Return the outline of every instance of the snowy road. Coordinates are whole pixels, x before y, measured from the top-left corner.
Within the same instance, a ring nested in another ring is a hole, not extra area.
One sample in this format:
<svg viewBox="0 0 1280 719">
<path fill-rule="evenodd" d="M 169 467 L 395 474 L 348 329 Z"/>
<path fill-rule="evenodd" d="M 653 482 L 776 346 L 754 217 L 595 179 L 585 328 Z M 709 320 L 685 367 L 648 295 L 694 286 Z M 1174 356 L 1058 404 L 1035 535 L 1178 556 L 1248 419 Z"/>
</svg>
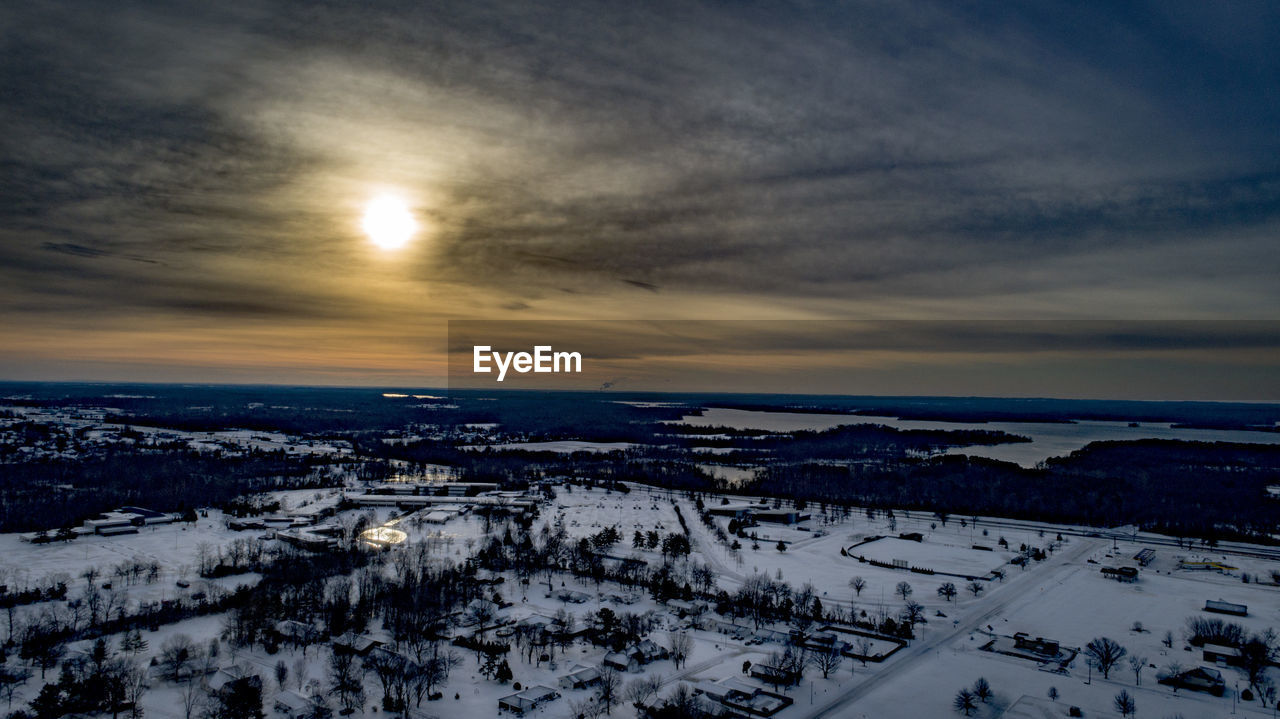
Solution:
<svg viewBox="0 0 1280 719">
<path fill-rule="evenodd" d="M 817 719 L 836 715 L 892 677 L 912 668 L 916 661 L 926 657 L 954 641 L 989 624 L 1016 602 L 1029 597 L 1037 589 L 1048 585 L 1061 583 L 1065 578 L 1079 569 L 1074 564 L 1082 560 L 1096 549 L 1097 543 L 1090 540 L 1080 542 L 1070 550 L 1060 554 L 1048 562 L 1049 566 L 1040 568 L 1044 577 L 1038 582 L 1011 582 L 993 589 L 986 600 L 974 608 L 968 617 L 951 629 L 940 632 L 931 638 L 917 641 L 896 655 L 882 670 L 866 676 L 859 684 L 831 701 L 806 715 L 807 719 Z"/>
</svg>

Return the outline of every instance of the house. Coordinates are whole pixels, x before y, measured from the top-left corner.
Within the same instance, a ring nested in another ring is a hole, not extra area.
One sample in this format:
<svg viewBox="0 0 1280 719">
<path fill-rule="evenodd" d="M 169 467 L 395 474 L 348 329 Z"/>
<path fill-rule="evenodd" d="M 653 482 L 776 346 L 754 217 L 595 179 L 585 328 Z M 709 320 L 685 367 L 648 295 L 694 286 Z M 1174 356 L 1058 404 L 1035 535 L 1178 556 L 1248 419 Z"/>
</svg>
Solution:
<svg viewBox="0 0 1280 719">
<path fill-rule="evenodd" d="M 530 711 L 536 707 L 536 703 L 530 699 L 523 697 L 521 692 L 498 699 L 498 709 L 500 713 L 506 711 L 518 715 L 523 715 L 526 711 Z"/>
<path fill-rule="evenodd" d="M 785 685 L 789 686 L 795 684 L 799 678 L 796 672 L 785 668 L 763 663 L 755 663 L 750 668 L 750 676 L 773 685 Z"/>
<path fill-rule="evenodd" d="M 600 683 L 601 675 L 599 669 L 580 664 L 574 666 L 572 670 L 560 677 L 558 681 L 561 688 L 568 689 L 585 689 Z"/>
<path fill-rule="evenodd" d="M 765 627 L 755 630 L 753 637 L 762 642 L 772 642 L 781 644 L 785 644 L 791 642 L 791 637 L 790 633 Z"/>
<path fill-rule="evenodd" d="M 231 680 L 215 689 L 211 689 L 211 696 L 223 697 L 237 693 L 245 687 L 251 688 L 255 688 L 260 692 L 262 688 L 262 678 L 254 673 L 243 677 Z"/>
<path fill-rule="evenodd" d="M 700 600 L 688 601 L 674 599 L 667 601 L 668 608 L 682 618 L 692 615 L 702 615 L 708 611 L 709 605 L 705 602 Z"/>
<path fill-rule="evenodd" d="M 1237 604 L 1224 601 L 1220 600 L 1207 600 L 1203 611 L 1240 616 L 1247 616 L 1247 605 Z"/>
<path fill-rule="evenodd" d="M 644 639 L 627 652 L 641 664 L 647 664 L 652 662 L 669 658 L 669 652 L 651 640 Z"/>
<path fill-rule="evenodd" d="M 320 641 L 322 632 L 312 625 L 294 620 L 281 620 L 276 623 L 275 630 L 281 637 L 291 642 L 301 645 L 308 645 Z"/>
<path fill-rule="evenodd" d="M 713 614 L 708 627 L 722 634 L 727 634 L 739 639 L 743 639 L 752 634 L 752 629 L 746 626 L 737 624 L 733 621 L 722 619 Z"/>
<path fill-rule="evenodd" d="M 1133 559 L 1138 562 L 1139 566 L 1146 567 L 1153 561 L 1155 554 L 1155 549 L 1151 548 L 1144 548 L 1134 555 Z"/>
<path fill-rule="evenodd" d="M 282 690 L 275 696 L 274 707 L 276 712 L 290 719 L 305 719 L 310 716 L 320 704 L 314 697 L 307 697 L 291 690 Z"/>
<path fill-rule="evenodd" d="M 530 627 L 535 628 L 544 632 L 551 632 L 560 626 L 558 621 L 554 618 L 539 614 L 533 614 L 518 621 L 517 625 L 523 627 Z"/>
<path fill-rule="evenodd" d="M 1015 649 L 1051 657 L 1058 655 L 1060 648 L 1059 642 L 1055 640 L 1047 639 L 1040 637 L 1031 638 L 1026 632 L 1019 632 L 1014 634 L 1014 645 Z"/>
<path fill-rule="evenodd" d="M 539 685 L 528 688 L 521 692 L 500 698 L 498 704 L 499 711 L 507 711 L 519 715 L 557 698 L 561 695 L 550 687 Z"/>
<path fill-rule="evenodd" d="M 389 667 L 393 667 L 398 671 L 402 673 L 411 673 L 419 670 L 419 665 L 411 658 L 400 652 L 391 649 L 385 646 L 379 646 L 374 648 L 369 652 L 370 656 L 376 657 L 378 661 Z"/>
<path fill-rule="evenodd" d="M 260 679 L 249 664 L 245 663 L 227 665 L 219 668 L 213 673 L 208 682 L 208 687 L 211 692 L 217 693 L 227 686 L 246 679 L 257 679 L 260 685 Z"/>
<path fill-rule="evenodd" d="M 703 695 L 724 708 L 712 714 L 725 714 L 726 708 L 730 714 L 763 717 L 770 717 L 793 702 L 789 697 L 770 692 L 737 677 L 729 677 L 714 682 L 708 681 L 699 682 L 694 688 L 695 692 Z"/>
<path fill-rule="evenodd" d="M 603 665 L 618 671 L 629 672 L 634 672 L 639 671 L 640 663 L 634 658 L 623 652 L 611 652 L 603 658 Z"/>
<path fill-rule="evenodd" d="M 1218 663 L 1228 665 L 1240 665 L 1242 656 L 1238 648 L 1229 646 L 1210 644 L 1203 645 L 1203 657 L 1204 661 L 1212 663 Z"/>
<path fill-rule="evenodd" d="M 1223 696 L 1225 689 L 1225 682 L 1220 672 L 1214 669 L 1203 667 L 1197 667 L 1184 672 L 1159 679 L 1159 683 L 1178 688 L 1184 688 L 1196 691 L 1203 691 L 1219 696 Z"/>
<path fill-rule="evenodd" d="M 796 636 L 796 643 L 803 648 L 812 651 L 824 652 L 835 651 L 842 652 L 849 648 L 849 644 L 841 640 L 832 632 L 816 632 L 806 636 Z"/>
<path fill-rule="evenodd" d="M 334 652 L 340 654 L 345 653 L 363 657 L 368 655 L 374 648 L 382 646 L 382 642 L 364 634 L 357 634 L 349 631 L 332 640 Z"/>
</svg>

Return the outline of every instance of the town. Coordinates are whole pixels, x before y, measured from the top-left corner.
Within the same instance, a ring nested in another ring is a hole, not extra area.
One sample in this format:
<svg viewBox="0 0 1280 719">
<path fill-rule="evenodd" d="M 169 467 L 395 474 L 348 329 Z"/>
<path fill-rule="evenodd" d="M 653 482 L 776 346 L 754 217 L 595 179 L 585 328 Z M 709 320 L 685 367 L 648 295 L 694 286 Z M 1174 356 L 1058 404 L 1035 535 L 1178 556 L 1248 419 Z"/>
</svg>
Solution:
<svg viewBox="0 0 1280 719">
<path fill-rule="evenodd" d="M 246 706 L 289 719 L 382 712 L 397 716 L 711 717 L 944 716 L 1010 717 L 1147 715 L 1213 716 L 1273 710 L 1280 560 L 1275 549 L 1240 544 L 1175 541 L 1129 528 L 1101 530 L 1086 527 L 687 492 L 564 476 L 510 491 L 492 483 L 417 480 L 361 482 L 339 488 L 266 493 L 259 513 L 205 508 L 183 517 L 129 505 L 86 521 L 72 531 L 0 536 L 6 559 L 0 594 L 7 612 L 3 698 L 34 716 L 131 711 L 159 717 L 256 716 Z"/>
</svg>

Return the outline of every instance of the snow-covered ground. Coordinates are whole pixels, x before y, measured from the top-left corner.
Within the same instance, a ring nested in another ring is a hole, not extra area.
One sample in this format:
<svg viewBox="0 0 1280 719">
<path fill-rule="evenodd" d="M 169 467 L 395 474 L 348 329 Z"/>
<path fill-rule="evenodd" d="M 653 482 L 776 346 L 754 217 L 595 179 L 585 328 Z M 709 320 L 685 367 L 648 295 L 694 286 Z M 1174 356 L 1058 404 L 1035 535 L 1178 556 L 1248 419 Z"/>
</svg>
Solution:
<svg viewBox="0 0 1280 719">
<path fill-rule="evenodd" d="M 622 538 L 609 554 L 662 562 L 659 551 L 631 546 L 635 531 L 679 532 L 678 506 L 689 527 L 693 553 L 688 560 L 714 568 L 719 586 L 731 592 L 754 572 L 783 579 L 797 589 L 808 583 L 828 609 L 898 612 L 903 603 L 895 588 L 905 581 L 927 616 L 913 641 L 881 663 L 846 660 L 828 679 L 812 666 L 800 685 L 781 691 L 795 702 L 777 714 L 778 719 L 952 717 L 954 693 L 984 676 L 996 692 L 975 716 L 993 718 L 1025 696 L 1016 716 L 1064 716 L 1069 705 L 1082 707 L 1086 717 L 1113 716 L 1112 697 L 1123 688 L 1134 695 L 1141 717 L 1217 717 L 1230 715 L 1242 675 L 1235 668 L 1217 667 L 1228 680 L 1224 698 L 1157 685 L 1155 672 L 1176 663 L 1186 669 L 1203 663 L 1202 651 L 1188 649 L 1183 632 L 1188 616 L 1218 617 L 1241 624 L 1249 633 L 1280 627 L 1280 586 L 1242 582 L 1244 573 L 1267 580 L 1280 562 L 1207 548 L 1185 549 L 1090 534 L 1089 529 L 984 518 L 939 518 L 926 513 L 899 511 L 892 517 L 805 507 L 811 518 L 801 526 L 760 524 L 736 551 L 718 540 L 701 521 L 692 498 L 636 485 L 628 492 L 558 487 L 555 498 L 541 507 L 533 534 L 561 526 L 574 541 L 616 526 Z M 82 589 L 81 573 L 90 566 L 105 570 L 126 560 L 159 563 L 160 578 L 126 587 L 129 602 L 152 601 L 199 590 L 200 583 L 179 589 L 177 579 L 189 576 L 201 550 L 265 533 L 229 531 L 219 513 L 211 512 L 193 525 L 165 525 L 118 537 L 84 537 L 68 543 L 32 545 L 13 535 L 0 536 L 5 579 L 14 587 L 46 577 L 64 576 L 74 598 Z M 620 588 L 561 575 L 553 583 L 586 595 L 580 604 L 553 596 L 540 578 L 524 588 L 509 580 L 500 590 L 513 605 L 499 614 L 505 620 L 570 611 L 582 627 L 588 614 L 607 606 L 617 612 L 652 613 L 661 625 L 650 637 L 664 646 L 684 622 L 644 593 L 628 591 L 632 604 L 611 603 Z M 688 629 L 695 642 L 687 664 L 677 669 L 671 660 L 659 660 L 642 671 L 662 676 L 667 695 L 679 684 L 736 677 L 754 683 L 743 672 L 743 662 L 760 663 L 784 647 L 775 640 L 739 639 L 715 630 L 707 615 L 701 629 Z M 1103 680 L 1078 656 L 1063 674 L 1045 671 L 1033 661 L 981 650 L 992 639 L 1020 632 L 1079 648 L 1098 636 L 1110 637 L 1147 661 L 1140 687 L 1126 663 Z M 329 521 L 348 522 L 363 514 L 374 526 L 394 522 L 411 543 L 427 543 L 435 557 L 459 562 L 503 528 L 467 512 L 437 523 L 424 520 L 427 513 L 378 508 L 353 510 Z M 437 717 L 496 716 L 498 698 L 514 692 L 513 686 L 482 678 L 473 652 L 458 650 L 463 662 L 452 674 L 441 700 L 423 703 L 422 712 Z M 599 667 L 606 650 L 579 642 L 549 662 L 510 658 L 516 682 L 554 687 L 563 695 L 533 711 L 532 716 L 568 719 L 572 703 L 589 701 L 594 691 L 560 688 L 558 678 L 577 664 Z M 279 688 L 272 677 L 281 660 L 290 670 L 284 686 L 295 691 L 325 677 L 329 651 L 325 646 L 267 654 L 263 648 L 234 651 L 223 642 L 219 662 L 247 662 L 265 678 L 270 698 Z M 223 617 L 209 615 L 142 633 L 149 647 L 139 656 L 144 662 L 158 654 L 167 638 L 184 633 L 205 647 L 223 632 Z M 148 717 L 183 718 L 179 687 L 158 679 L 143 701 Z M 985 581 L 976 597 L 957 576 L 923 574 L 859 562 L 856 556 L 981 577 L 1000 569 L 1004 580 Z M 1148 546 L 1157 551 L 1137 582 L 1124 584 L 1103 577 L 1103 566 L 1136 566 L 1133 557 Z M 1205 615 L 1203 603 L 1214 598 L 1249 606 L 1245 618 Z M 1023 545 L 1054 550 L 1023 568 L 1009 564 Z M 289 509 L 316 501 L 315 491 L 277 493 Z M 15 697 L 15 708 L 30 700 L 42 685 L 37 674 Z M 1182 569 L 1180 559 L 1212 562 L 1231 569 L 1212 571 Z M 1256 699 L 1235 707 L 1237 715 L 1267 717 Z M 368 717 L 381 691 L 372 675 L 367 679 Z M 611 713 L 616 719 L 634 719 L 637 710 L 624 702 Z M 960 589 L 953 601 L 938 595 L 938 588 L 949 581 Z M 227 588 L 257 577 L 241 574 L 218 581 Z M 849 584 L 855 576 L 866 582 L 859 594 Z M 1166 629 L 1174 635 L 1173 647 L 1162 644 Z M 924 541 L 897 538 L 918 531 Z M 1048 700 L 1050 686 L 1061 695 L 1056 703 Z"/>
</svg>

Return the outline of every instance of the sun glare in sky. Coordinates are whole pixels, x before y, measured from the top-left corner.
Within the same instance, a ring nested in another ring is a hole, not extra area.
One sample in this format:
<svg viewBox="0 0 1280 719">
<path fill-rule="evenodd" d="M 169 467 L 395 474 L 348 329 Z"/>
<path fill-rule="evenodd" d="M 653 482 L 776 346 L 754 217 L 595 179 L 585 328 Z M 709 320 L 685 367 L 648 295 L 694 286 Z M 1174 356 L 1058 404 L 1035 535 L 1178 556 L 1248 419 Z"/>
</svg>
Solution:
<svg viewBox="0 0 1280 719">
<path fill-rule="evenodd" d="M 405 202 L 398 198 L 389 196 L 381 196 L 371 200 L 366 206 L 362 222 L 362 228 L 372 243 L 384 250 L 393 250 L 401 248 L 410 240 L 417 229 L 417 223 Z"/>
</svg>

